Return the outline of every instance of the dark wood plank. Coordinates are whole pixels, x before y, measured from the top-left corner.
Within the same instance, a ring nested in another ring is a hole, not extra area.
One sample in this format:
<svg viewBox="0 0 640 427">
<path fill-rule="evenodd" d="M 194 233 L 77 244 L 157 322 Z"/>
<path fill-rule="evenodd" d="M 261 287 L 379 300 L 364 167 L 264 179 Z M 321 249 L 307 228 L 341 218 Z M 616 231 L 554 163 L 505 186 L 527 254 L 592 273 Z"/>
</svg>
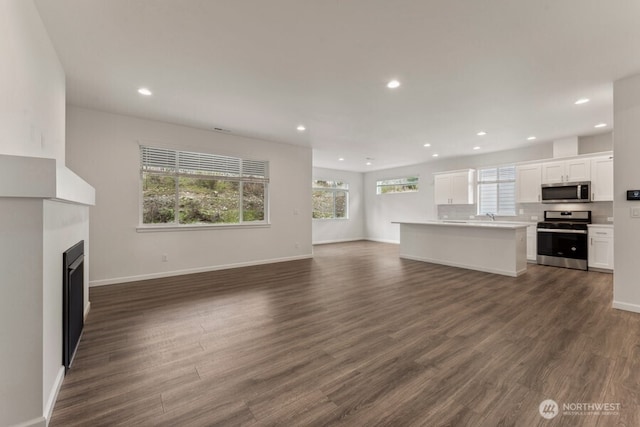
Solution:
<svg viewBox="0 0 640 427">
<path fill-rule="evenodd" d="M 640 315 L 611 309 L 612 275 L 531 265 L 525 275 L 515 278 L 400 259 L 396 245 L 365 242 L 316 246 L 314 259 L 166 278 L 91 289 L 92 308 L 74 366 L 64 381 L 50 426 L 97 425 L 236 426 L 297 425 L 479 426 L 638 425 L 640 418 Z M 622 403 L 619 416 L 562 416 L 547 421 L 538 414 L 540 401 L 550 398 L 563 402 Z"/>
</svg>

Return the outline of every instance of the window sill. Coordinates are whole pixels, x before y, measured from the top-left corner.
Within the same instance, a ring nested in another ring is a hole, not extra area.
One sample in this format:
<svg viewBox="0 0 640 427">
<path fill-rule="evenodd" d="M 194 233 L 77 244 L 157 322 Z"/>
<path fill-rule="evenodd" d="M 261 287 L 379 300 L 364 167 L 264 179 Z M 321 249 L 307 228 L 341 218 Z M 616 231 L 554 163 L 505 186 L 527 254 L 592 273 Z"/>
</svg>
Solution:
<svg viewBox="0 0 640 427">
<path fill-rule="evenodd" d="M 349 218 L 312 218 L 313 221 L 344 221 L 349 220 Z"/>
<path fill-rule="evenodd" d="M 262 223 L 258 224 L 230 224 L 208 225 L 145 225 L 137 226 L 135 230 L 139 233 L 158 232 L 190 231 L 202 230 L 241 229 L 270 228 L 271 224 L 269 223 Z"/>
</svg>

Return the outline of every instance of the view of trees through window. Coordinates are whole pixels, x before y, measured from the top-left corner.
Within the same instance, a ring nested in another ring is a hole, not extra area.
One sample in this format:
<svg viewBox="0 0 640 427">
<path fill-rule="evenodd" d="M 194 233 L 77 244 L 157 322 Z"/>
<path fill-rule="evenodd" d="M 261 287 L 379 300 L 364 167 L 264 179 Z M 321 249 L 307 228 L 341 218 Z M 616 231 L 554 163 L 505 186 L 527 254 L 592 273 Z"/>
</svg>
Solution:
<svg viewBox="0 0 640 427">
<path fill-rule="evenodd" d="M 244 182 L 206 178 L 198 178 L 169 176 L 143 172 L 143 224 L 161 224 L 178 222 L 180 224 L 205 224 L 240 223 L 240 216 L 242 212 L 242 222 L 265 221 L 265 183 Z"/>
<path fill-rule="evenodd" d="M 348 184 L 338 181 L 314 180 L 312 196 L 313 200 L 313 219 L 348 218 Z"/>
<path fill-rule="evenodd" d="M 383 194 L 393 193 L 412 192 L 418 191 L 418 187 L 419 177 L 415 176 L 410 177 L 398 178 L 394 179 L 380 180 L 376 182 L 376 191 L 378 195 Z"/>
</svg>

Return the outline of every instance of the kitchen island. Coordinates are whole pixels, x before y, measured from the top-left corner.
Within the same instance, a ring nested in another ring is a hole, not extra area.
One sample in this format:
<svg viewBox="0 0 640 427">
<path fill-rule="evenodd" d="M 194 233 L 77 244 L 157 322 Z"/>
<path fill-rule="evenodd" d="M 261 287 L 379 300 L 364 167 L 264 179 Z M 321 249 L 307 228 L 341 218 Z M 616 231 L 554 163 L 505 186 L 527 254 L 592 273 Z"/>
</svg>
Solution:
<svg viewBox="0 0 640 427">
<path fill-rule="evenodd" d="M 450 220 L 432 221 L 423 221 L 393 222 L 400 224 L 400 257 L 404 258 L 516 277 L 525 272 L 527 267 L 526 250 L 526 231 L 527 225 L 507 222 L 463 221 Z"/>
</svg>

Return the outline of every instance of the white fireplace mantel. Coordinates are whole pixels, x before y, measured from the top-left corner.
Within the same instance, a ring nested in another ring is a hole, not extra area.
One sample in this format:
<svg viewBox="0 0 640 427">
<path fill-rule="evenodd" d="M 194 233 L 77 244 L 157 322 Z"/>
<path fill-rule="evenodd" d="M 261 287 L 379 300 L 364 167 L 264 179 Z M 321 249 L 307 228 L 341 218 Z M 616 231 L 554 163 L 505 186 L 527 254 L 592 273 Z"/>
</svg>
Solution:
<svg viewBox="0 0 640 427">
<path fill-rule="evenodd" d="M 0 197 L 35 198 L 51 199 L 85 205 L 95 205 L 95 189 L 65 166 L 58 165 L 56 159 L 5 155 L 0 155 Z"/>
</svg>

